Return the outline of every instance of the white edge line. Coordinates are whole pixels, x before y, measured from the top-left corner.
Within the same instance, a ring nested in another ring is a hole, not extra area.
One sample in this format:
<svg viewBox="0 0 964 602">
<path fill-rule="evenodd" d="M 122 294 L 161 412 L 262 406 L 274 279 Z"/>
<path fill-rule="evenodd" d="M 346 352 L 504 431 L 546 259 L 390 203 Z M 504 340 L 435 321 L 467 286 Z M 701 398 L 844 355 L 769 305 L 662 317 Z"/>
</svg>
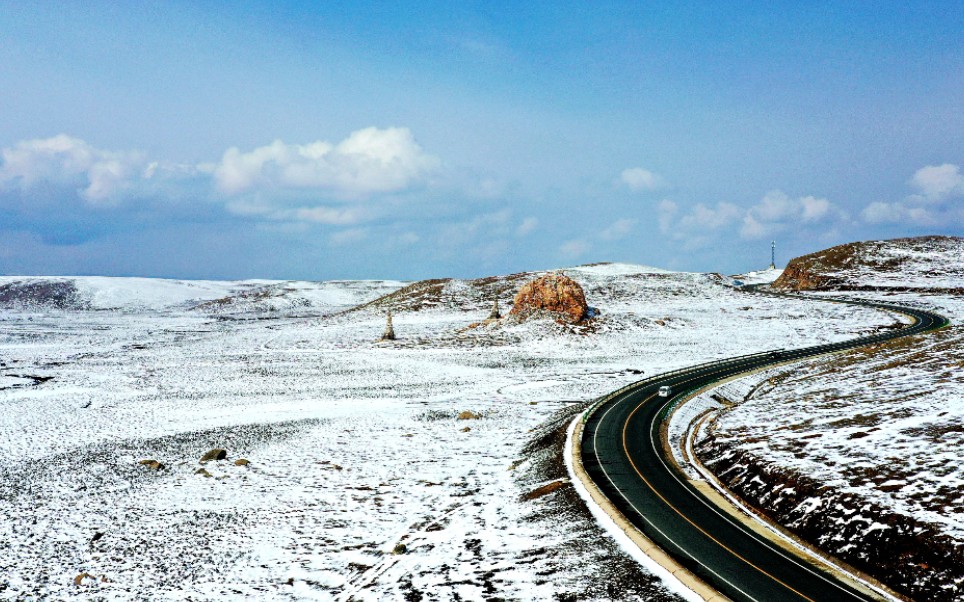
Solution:
<svg viewBox="0 0 964 602">
<path fill-rule="evenodd" d="M 601 507 L 596 504 L 585 485 L 575 473 L 573 465 L 573 435 L 576 425 L 582 418 L 582 412 L 571 421 L 567 431 L 564 458 L 566 467 L 575 490 L 582 499 L 600 527 L 615 541 L 624 552 L 661 580 L 667 589 L 690 602 L 704 602 L 703 598 L 687 587 L 681 580 L 644 553 L 613 520 Z"/>
</svg>

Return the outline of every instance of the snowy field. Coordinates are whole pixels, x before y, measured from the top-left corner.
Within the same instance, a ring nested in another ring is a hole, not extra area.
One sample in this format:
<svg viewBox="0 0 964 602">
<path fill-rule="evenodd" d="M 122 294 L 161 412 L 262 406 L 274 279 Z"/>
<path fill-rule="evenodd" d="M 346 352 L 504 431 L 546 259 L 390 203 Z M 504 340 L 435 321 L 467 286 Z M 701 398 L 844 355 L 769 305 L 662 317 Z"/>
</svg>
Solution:
<svg viewBox="0 0 964 602">
<path fill-rule="evenodd" d="M 503 322 L 467 328 L 485 318 L 496 296 L 507 312 L 515 289 L 534 273 L 467 281 L 294 283 L 286 282 L 211 283 L 130 279 L 3 279 L 0 283 L 0 514 L 0 599 L 186 599 L 453 600 L 675 599 L 652 576 L 613 565 L 630 563 L 578 508 L 569 486 L 543 496 L 526 496 L 561 473 L 533 443 L 555 441 L 541 425 L 611 390 L 654 373 L 737 354 L 844 339 L 894 322 L 892 317 L 867 309 L 747 295 L 712 275 L 675 273 L 638 266 L 602 265 L 567 269 L 602 315 L 586 327 L 563 326 L 551 321 Z M 388 309 L 394 310 L 397 342 L 378 343 Z M 227 459 L 202 465 L 200 455 L 215 447 L 227 449 Z M 154 458 L 166 467 L 156 472 L 138 462 Z M 480 417 L 458 420 L 464 410 Z"/>
</svg>

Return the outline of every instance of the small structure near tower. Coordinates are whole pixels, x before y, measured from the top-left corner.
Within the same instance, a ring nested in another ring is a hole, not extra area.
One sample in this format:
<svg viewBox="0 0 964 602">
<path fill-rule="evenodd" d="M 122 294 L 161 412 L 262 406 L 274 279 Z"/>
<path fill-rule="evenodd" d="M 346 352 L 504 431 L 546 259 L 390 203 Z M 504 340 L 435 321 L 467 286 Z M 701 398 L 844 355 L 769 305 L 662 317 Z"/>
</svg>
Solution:
<svg viewBox="0 0 964 602">
<path fill-rule="evenodd" d="M 771 241 L 771 263 L 769 269 L 773 270 L 776 269 L 775 264 L 775 241 Z"/>
<path fill-rule="evenodd" d="M 501 319 L 502 315 L 501 314 L 498 298 L 496 298 L 489 316 L 488 317 L 489 320 L 496 320 Z"/>
<path fill-rule="evenodd" d="M 390 309 L 387 314 L 387 321 L 385 330 L 381 338 L 382 341 L 392 341 L 396 339 L 396 337 L 393 326 L 392 313 Z"/>
</svg>

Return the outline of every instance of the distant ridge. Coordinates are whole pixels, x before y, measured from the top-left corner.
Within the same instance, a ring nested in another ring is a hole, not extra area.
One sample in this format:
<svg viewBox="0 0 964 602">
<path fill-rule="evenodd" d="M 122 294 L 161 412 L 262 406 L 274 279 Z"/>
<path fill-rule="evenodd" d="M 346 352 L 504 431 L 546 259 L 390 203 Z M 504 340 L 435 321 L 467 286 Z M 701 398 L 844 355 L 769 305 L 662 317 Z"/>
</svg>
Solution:
<svg viewBox="0 0 964 602">
<path fill-rule="evenodd" d="M 848 243 L 799 257 L 790 261 L 783 273 L 772 285 L 775 289 L 802 291 L 812 290 L 889 291 L 930 291 L 960 294 L 964 292 L 964 238 L 943 236 L 918 237 Z"/>
</svg>

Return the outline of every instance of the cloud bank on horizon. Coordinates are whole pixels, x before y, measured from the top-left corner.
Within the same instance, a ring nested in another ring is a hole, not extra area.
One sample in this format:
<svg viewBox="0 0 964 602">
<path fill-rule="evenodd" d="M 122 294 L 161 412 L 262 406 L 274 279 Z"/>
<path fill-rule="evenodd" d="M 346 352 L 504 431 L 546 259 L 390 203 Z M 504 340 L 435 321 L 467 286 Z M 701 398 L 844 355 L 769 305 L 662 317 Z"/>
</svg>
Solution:
<svg viewBox="0 0 964 602">
<path fill-rule="evenodd" d="M 960 112 L 964 54 L 939 11 L 900 12 L 869 27 L 856 8 L 846 14 L 797 14 L 811 26 L 807 37 L 827 43 L 823 52 L 770 37 L 793 20 L 777 11 L 700 9 L 678 6 L 650 12 L 636 7 L 563 16 L 533 9 L 528 24 L 492 21 L 493 13 L 461 6 L 455 16 L 404 8 L 361 27 L 322 8 L 288 4 L 266 21 L 257 9 L 229 14 L 231 28 L 200 11 L 173 11 L 171 31 L 161 31 L 146 8 L 121 11 L 97 3 L 86 9 L 68 6 L 56 20 L 41 7 L 19 9 L 0 29 L 12 42 L 0 52 L 0 75 L 0 103 L 20 118 L 0 128 L 0 273 L 57 273 L 194 277 L 333 278 L 463 276 L 609 260 L 638 262 L 678 269 L 737 272 L 767 264 L 771 238 L 788 257 L 850 240 L 934 233 L 964 234 L 964 124 Z M 167 97 L 138 73 L 171 37 L 200 24 L 215 28 L 182 50 L 153 65 L 175 84 Z M 920 45 L 875 71 L 858 60 L 882 51 L 880 35 L 900 29 Z M 226 57 L 237 50 L 235 34 L 266 56 L 265 64 Z M 29 49 L 74 49 L 33 65 Z M 161 107 L 178 101 L 178 84 L 194 102 L 168 114 Z M 62 89 L 52 93 L 37 82 L 57 71 Z M 831 63 L 848 57 L 848 89 Z M 390 25 L 408 25 L 407 37 L 384 37 Z M 129 27 L 107 32 L 105 11 Z M 927 80 L 938 83 L 923 100 L 914 86 Z M 900 75 L 913 70 L 916 84 L 901 86 Z M 836 33 L 857 23 L 853 36 L 841 40 Z M 753 49 L 764 39 L 782 52 Z M 640 42 L 643 33 L 671 46 Z M 219 80 L 200 91 L 198 77 Z M 746 29 L 751 15 L 767 26 Z M 605 48 L 595 48 L 602 31 L 609 37 Z M 124 44 L 134 44 L 130 56 L 117 54 Z M 684 63 L 692 70 L 686 77 L 673 68 Z M 240 91 L 235 76 L 251 83 Z M 75 111 L 78 94 L 88 104 Z M 98 60 L 112 59 L 107 73 Z M 959 5 L 945 8 L 964 17 Z"/>
</svg>

